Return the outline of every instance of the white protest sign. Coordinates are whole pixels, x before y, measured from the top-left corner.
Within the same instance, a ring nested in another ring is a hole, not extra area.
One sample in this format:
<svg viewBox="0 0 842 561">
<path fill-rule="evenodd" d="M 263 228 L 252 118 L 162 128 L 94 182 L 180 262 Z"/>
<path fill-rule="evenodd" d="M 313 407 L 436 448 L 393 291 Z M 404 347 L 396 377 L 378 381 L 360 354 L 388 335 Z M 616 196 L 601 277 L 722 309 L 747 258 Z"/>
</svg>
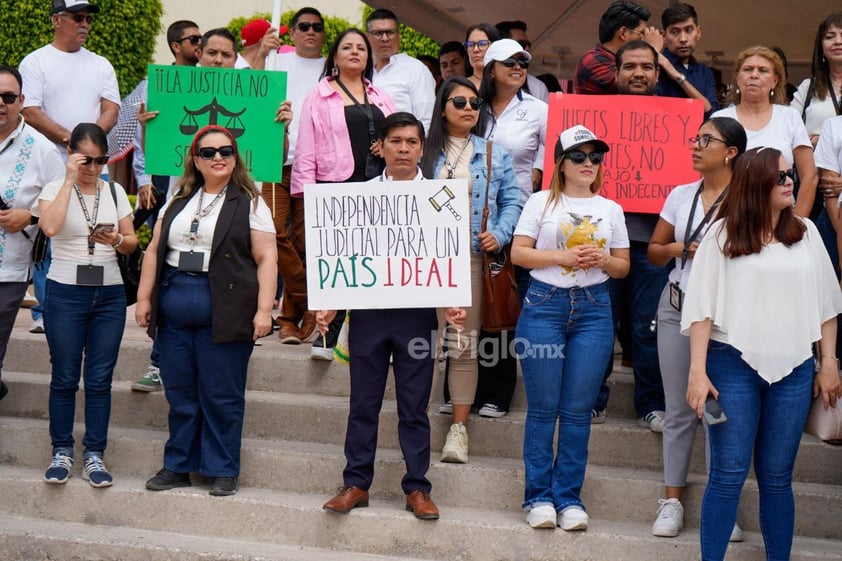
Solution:
<svg viewBox="0 0 842 561">
<path fill-rule="evenodd" d="M 310 310 L 412 308 L 462 306 L 471 306 L 470 251 L 470 204 L 467 181 L 463 180 L 416 180 L 412 181 L 374 181 L 363 183 L 311 184 L 304 187 L 308 304 Z"/>
</svg>

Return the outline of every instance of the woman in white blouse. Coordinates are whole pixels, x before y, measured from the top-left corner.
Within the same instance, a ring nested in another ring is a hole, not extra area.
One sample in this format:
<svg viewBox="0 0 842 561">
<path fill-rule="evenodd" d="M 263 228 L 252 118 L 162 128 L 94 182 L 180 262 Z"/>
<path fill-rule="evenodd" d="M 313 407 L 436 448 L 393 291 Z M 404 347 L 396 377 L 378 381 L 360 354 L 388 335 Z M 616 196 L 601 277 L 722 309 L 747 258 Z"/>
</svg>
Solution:
<svg viewBox="0 0 842 561">
<path fill-rule="evenodd" d="M 739 496 L 753 458 L 760 497 L 760 523 L 768 559 L 789 559 L 795 518 L 791 479 L 792 471 L 812 396 L 821 393 L 826 406 L 834 405 L 841 392 L 836 358 L 836 315 L 842 311 L 842 294 L 815 225 L 794 215 L 792 172 L 779 150 L 764 147 L 750 150 L 737 159 L 729 192 L 719 212 L 722 219 L 710 227 L 695 255 L 682 311 L 682 332 L 690 335 L 690 364 L 687 401 L 700 418 L 704 414 L 709 423 L 710 471 L 701 511 L 701 561 L 722 561 L 736 516 Z M 818 340 L 820 349 L 819 370 L 814 379 L 812 344 Z M 725 415 L 718 415 L 716 404 Z"/>
</svg>

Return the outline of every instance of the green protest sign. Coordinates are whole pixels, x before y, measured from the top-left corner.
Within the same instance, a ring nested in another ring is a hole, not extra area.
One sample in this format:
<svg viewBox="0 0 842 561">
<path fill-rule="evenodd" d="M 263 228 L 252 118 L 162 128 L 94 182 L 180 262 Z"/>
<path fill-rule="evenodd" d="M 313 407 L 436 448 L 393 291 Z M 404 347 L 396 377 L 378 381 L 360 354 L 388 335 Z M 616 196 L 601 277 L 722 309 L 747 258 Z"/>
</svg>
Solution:
<svg viewBox="0 0 842 561">
<path fill-rule="evenodd" d="M 286 97 L 286 72 L 197 67 L 149 65 L 147 110 L 160 112 L 158 116 L 148 122 L 146 128 L 145 153 L 147 174 L 181 176 L 194 134 L 204 126 L 216 124 L 227 128 L 236 139 L 240 154 L 255 181 L 280 182 L 283 162 L 284 125 L 275 121 L 277 109 Z"/>
</svg>

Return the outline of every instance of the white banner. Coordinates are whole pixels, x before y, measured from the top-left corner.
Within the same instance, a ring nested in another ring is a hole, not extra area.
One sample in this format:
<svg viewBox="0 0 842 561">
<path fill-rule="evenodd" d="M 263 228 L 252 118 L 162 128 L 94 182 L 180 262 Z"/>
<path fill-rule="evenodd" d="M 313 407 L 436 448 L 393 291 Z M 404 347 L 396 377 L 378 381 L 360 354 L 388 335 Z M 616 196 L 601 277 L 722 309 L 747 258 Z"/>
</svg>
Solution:
<svg viewBox="0 0 842 561">
<path fill-rule="evenodd" d="M 375 181 L 363 183 L 311 184 L 304 187 L 308 305 L 311 310 L 408 308 L 467 306 L 471 305 L 470 272 L 470 202 L 466 180 L 415 180 L 411 181 Z"/>
</svg>

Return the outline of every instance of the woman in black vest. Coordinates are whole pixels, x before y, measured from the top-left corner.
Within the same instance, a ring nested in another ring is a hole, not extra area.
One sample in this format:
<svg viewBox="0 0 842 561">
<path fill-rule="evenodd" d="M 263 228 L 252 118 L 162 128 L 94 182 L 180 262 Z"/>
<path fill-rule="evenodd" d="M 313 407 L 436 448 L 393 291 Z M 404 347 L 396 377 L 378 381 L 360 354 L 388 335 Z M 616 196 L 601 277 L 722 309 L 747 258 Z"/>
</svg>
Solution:
<svg viewBox="0 0 842 561">
<path fill-rule="evenodd" d="M 271 317 L 277 278 L 275 232 L 270 212 L 249 176 L 231 132 L 213 124 L 200 130 L 194 138 L 177 195 L 169 202 L 155 226 L 153 238 L 145 256 L 136 312 L 137 324 L 149 328 L 150 337 L 159 332 L 161 376 L 169 406 L 169 438 L 165 447 L 163 468 L 145 484 L 148 490 L 164 490 L 191 485 L 189 472 L 198 472 L 213 479 L 210 495 L 233 495 L 238 485 L 247 365 L 256 339 L 271 333 Z"/>
</svg>

